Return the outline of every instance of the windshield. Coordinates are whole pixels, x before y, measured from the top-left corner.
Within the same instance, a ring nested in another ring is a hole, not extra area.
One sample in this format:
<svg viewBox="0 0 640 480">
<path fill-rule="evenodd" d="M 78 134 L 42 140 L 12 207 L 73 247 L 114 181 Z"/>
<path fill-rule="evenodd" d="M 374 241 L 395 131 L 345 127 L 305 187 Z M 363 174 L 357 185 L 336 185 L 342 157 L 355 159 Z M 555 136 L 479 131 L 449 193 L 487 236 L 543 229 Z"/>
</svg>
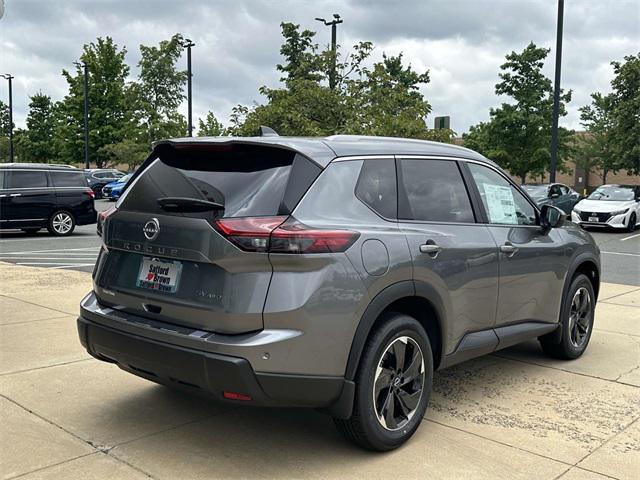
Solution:
<svg viewBox="0 0 640 480">
<path fill-rule="evenodd" d="M 634 199 L 634 191 L 632 187 L 614 186 L 604 186 L 598 188 L 588 196 L 588 199 L 594 200 L 615 201 L 626 201 Z"/>
<path fill-rule="evenodd" d="M 544 185 L 522 185 L 523 188 L 530 196 L 535 197 L 545 197 L 547 196 L 547 192 L 548 186 Z"/>
</svg>

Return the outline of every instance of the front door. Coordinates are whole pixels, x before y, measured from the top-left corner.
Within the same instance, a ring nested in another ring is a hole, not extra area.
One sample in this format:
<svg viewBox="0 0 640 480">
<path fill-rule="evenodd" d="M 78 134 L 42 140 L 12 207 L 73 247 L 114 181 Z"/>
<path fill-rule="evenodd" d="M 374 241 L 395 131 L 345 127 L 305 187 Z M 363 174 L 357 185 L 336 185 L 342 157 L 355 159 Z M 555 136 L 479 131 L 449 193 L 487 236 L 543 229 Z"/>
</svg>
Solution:
<svg viewBox="0 0 640 480">
<path fill-rule="evenodd" d="M 455 160 L 446 160 L 422 158 L 397 158 L 398 182 L 398 210 L 399 226 L 406 236 L 413 262 L 413 275 L 417 292 L 422 288 L 434 288 L 443 300 L 443 308 L 447 317 L 444 335 L 444 354 L 452 352 L 466 333 L 490 329 L 495 324 L 496 304 L 498 289 L 498 272 L 497 247 L 486 225 L 476 223 L 475 215 L 458 164 Z"/>
<path fill-rule="evenodd" d="M 568 267 L 568 257 L 561 238 L 563 233 L 561 229 L 542 230 L 539 224 L 537 211 L 521 192 L 503 175 L 496 170 L 487 166 L 468 162 L 467 166 L 473 179 L 488 221 L 488 228 L 499 249 L 500 286 L 497 313 L 497 326 L 528 321 L 557 322 L 564 282 Z"/>
</svg>

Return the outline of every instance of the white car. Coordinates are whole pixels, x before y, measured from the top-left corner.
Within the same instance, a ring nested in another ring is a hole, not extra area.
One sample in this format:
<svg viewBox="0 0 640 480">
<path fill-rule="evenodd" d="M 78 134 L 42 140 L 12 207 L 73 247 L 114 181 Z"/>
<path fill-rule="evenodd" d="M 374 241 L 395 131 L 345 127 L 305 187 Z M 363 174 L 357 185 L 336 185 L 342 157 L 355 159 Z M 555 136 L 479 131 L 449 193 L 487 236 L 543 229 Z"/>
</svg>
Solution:
<svg viewBox="0 0 640 480">
<path fill-rule="evenodd" d="M 574 207 L 571 216 L 572 221 L 584 227 L 611 227 L 619 229 L 625 229 L 631 232 L 635 229 L 640 218 L 640 186 L 622 185 L 612 185 L 600 186 L 586 198 L 577 203 Z"/>
</svg>

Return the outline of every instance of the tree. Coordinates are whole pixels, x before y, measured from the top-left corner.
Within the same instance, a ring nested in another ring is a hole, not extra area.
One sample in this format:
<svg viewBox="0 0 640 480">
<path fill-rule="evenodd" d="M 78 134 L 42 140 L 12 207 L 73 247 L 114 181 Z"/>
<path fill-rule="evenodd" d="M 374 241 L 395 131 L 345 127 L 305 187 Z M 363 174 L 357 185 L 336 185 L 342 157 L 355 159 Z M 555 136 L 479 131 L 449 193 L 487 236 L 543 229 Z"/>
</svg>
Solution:
<svg viewBox="0 0 640 480">
<path fill-rule="evenodd" d="M 640 54 L 624 57 L 625 63 L 612 62 L 615 76 L 611 83 L 613 90 L 611 94 L 613 103 L 611 137 L 613 151 L 623 166 L 627 169 L 629 174 L 640 174 Z"/>
<path fill-rule="evenodd" d="M 209 111 L 206 116 L 204 121 L 200 118 L 198 122 L 197 136 L 221 136 L 224 132 L 224 128 L 221 122 L 218 121 L 213 112 Z"/>
<path fill-rule="evenodd" d="M 506 56 L 506 62 L 501 66 L 500 81 L 495 87 L 495 94 L 510 96 L 512 103 L 504 103 L 499 107 L 490 110 L 490 121 L 473 127 L 463 137 L 466 146 L 472 146 L 501 165 L 520 178 L 524 184 L 528 175 L 541 176 L 548 168 L 550 161 L 550 147 L 552 120 L 553 90 L 551 80 L 541 72 L 549 50 L 537 47 L 532 41 L 521 53 L 512 52 Z M 571 151 L 570 139 L 573 132 L 560 127 L 558 139 L 558 169 L 565 169 L 563 161 Z M 571 90 L 560 94 L 560 116 L 566 116 L 565 104 L 571 100 Z"/>
<path fill-rule="evenodd" d="M 183 91 L 187 78 L 187 72 L 176 68 L 176 63 L 180 59 L 183 48 L 183 36 L 176 33 L 171 39 L 160 42 L 159 47 L 140 45 L 141 58 L 138 64 L 140 71 L 138 79 L 131 87 L 130 95 L 135 103 L 137 121 L 140 128 L 139 142 L 150 146 L 153 142 L 165 138 L 184 136 L 187 128 L 186 119 L 178 111 L 179 106 L 185 98 Z"/>
<path fill-rule="evenodd" d="M 110 37 L 99 38 L 94 42 L 84 45 L 80 60 L 88 65 L 89 77 L 88 93 L 89 101 L 89 148 L 90 158 L 95 161 L 98 167 L 102 167 L 107 160 L 101 148 L 106 145 L 120 142 L 131 129 L 131 111 L 129 103 L 125 99 L 125 83 L 130 69 L 125 62 L 126 48 L 119 49 Z M 62 161 L 66 163 L 74 163 L 83 159 L 84 139 L 84 94 L 83 89 L 84 77 L 82 67 L 77 64 L 74 72 L 63 70 L 63 75 L 69 84 L 69 92 L 60 105 L 60 109 L 55 118 L 56 128 L 55 137 Z"/>
<path fill-rule="evenodd" d="M 254 135 L 260 125 L 267 125 L 284 135 L 320 136 L 336 134 L 362 134 L 396 136 L 418 138 L 436 138 L 443 141 L 452 141 L 453 132 L 449 130 L 428 130 L 425 118 L 432 109 L 420 91 L 420 87 L 430 82 L 428 72 L 417 73 L 409 66 L 404 66 L 402 55 L 388 57 L 383 54 L 383 60 L 374 64 L 372 68 L 364 67 L 373 50 L 371 42 L 359 42 L 343 62 L 337 62 L 336 87 L 330 90 L 327 82 L 334 55 L 329 51 L 320 52 L 314 41 L 315 32 L 308 30 L 300 31 L 299 25 L 282 23 L 283 44 L 280 51 L 285 61 L 275 67 L 284 74 L 281 88 L 262 87 L 259 91 L 267 100 L 266 104 L 249 107 L 240 105 L 235 108 L 231 117 L 229 132 L 234 135 Z"/>
<path fill-rule="evenodd" d="M 0 100 L 0 162 L 9 162 L 9 109 L 7 104 Z"/>
<path fill-rule="evenodd" d="M 150 152 L 148 147 L 131 139 L 126 139 L 118 143 L 106 145 L 101 148 L 101 153 L 107 160 L 106 165 L 110 167 L 118 167 L 122 165 L 127 165 L 127 170 L 131 171 L 145 160 L 148 156 Z"/>
<path fill-rule="evenodd" d="M 607 176 L 610 171 L 616 173 L 623 166 L 613 146 L 613 140 L 612 136 L 614 99 L 612 95 L 603 95 L 597 92 L 591 95 L 593 103 L 580 108 L 581 124 L 586 128 L 586 133 L 579 146 L 579 154 L 576 164 L 588 171 L 594 170 L 599 171 L 604 185 L 607 180 Z"/>
<path fill-rule="evenodd" d="M 54 112 L 54 105 L 48 95 L 39 92 L 30 97 L 29 110 L 26 121 L 27 127 L 24 139 L 24 146 L 26 157 L 24 161 L 50 163 L 56 161 L 56 154 L 53 139 L 53 134 L 55 125 Z"/>
</svg>

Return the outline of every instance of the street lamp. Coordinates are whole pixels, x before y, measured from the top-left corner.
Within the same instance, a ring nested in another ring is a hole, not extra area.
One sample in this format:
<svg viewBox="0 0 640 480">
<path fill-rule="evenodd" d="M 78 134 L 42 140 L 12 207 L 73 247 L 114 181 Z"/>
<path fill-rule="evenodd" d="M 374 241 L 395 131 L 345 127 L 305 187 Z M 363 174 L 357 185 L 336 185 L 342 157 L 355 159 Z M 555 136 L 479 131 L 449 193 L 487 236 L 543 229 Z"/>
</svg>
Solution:
<svg viewBox="0 0 640 480">
<path fill-rule="evenodd" d="M 189 39 L 185 39 L 185 43 L 183 43 L 183 47 L 187 49 L 187 70 L 188 76 L 187 80 L 188 100 L 188 136 L 191 137 L 193 136 L 192 111 L 192 78 L 191 55 L 191 47 L 196 45 Z"/>
<path fill-rule="evenodd" d="M 12 78 L 16 78 L 10 74 L 5 74 L 1 76 L 8 80 L 9 100 L 9 152 L 10 162 L 14 162 L 13 134 L 12 106 Z"/>
<path fill-rule="evenodd" d="M 80 68 L 83 68 L 84 80 L 83 93 L 84 97 L 84 160 L 85 168 L 88 169 L 90 165 L 89 162 L 89 136 L 88 113 L 89 106 L 88 99 L 88 67 L 86 62 L 74 62 L 75 65 Z"/>
<path fill-rule="evenodd" d="M 335 89 L 336 73 L 337 51 L 336 53 L 337 45 L 336 39 L 337 35 L 337 24 L 344 23 L 339 14 L 333 14 L 333 21 L 328 21 L 323 18 L 317 17 L 314 19 L 322 23 L 326 26 L 331 26 L 331 41 L 332 63 L 331 70 L 329 73 L 329 85 L 331 90 Z"/>
<path fill-rule="evenodd" d="M 552 119 L 552 131 L 550 159 L 550 182 L 554 183 L 556 180 L 558 137 L 559 109 L 560 95 L 561 66 L 562 50 L 563 20 L 564 0 L 558 0 L 557 32 L 556 45 L 554 92 Z"/>
</svg>

